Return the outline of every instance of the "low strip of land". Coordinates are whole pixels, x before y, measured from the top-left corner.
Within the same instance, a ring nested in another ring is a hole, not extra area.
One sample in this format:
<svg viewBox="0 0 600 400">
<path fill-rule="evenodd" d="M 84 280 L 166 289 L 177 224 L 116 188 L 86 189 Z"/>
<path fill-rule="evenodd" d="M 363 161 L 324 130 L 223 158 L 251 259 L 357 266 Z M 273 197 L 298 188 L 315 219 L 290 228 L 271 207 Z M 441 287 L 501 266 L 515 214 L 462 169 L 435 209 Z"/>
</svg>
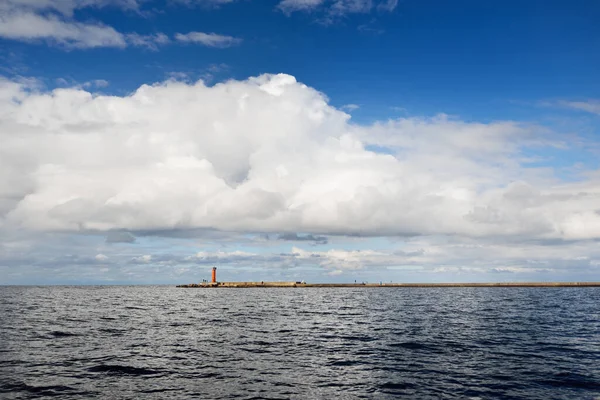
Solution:
<svg viewBox="0 0 600 400">
<path fill-rule="evenodd" d="M 600 287 L 600 282 L 514 282 L 492 283 L 314 283 L 292 282 L 217 282 L 213 283 L 196 283 L 179 285 L 176 287 L 187 288 L 252 288 L 275 287 L 294 287 L 299 288 L 303 287 L 314 288 L 362 288 L 367 287 L 371 288 L 378 287 L 427 287 L 432 288 L 441 287 Z"/>
</svg>

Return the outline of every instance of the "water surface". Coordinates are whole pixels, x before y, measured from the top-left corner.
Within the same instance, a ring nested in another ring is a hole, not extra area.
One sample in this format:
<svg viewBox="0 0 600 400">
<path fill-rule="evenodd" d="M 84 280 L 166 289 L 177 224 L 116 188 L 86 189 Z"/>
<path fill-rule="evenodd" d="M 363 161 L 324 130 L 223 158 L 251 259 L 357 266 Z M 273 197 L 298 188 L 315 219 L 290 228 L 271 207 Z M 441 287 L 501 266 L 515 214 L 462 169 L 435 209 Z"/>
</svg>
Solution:
<svg viewBox="0 0 600 400">
<path fill-rule="evenodd" d="M 600 399 L 600 288 L 320 288 L 182 289 L 167 286 L 83 287 L 0 287 L 0 397 L 10 399 L 56 396 L 67 399 L 108 398 L 321 399 L 383 399 L 399 397 L 421 399 Z"/>
</svg>

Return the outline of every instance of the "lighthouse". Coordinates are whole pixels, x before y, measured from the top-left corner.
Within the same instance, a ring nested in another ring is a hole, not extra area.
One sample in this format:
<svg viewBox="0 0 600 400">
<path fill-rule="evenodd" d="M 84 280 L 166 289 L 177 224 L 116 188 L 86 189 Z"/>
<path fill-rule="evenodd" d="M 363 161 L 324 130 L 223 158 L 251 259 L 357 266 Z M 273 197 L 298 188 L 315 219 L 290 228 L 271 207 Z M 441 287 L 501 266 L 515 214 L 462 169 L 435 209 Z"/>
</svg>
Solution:
<svg viewBox="0 0 600 400">
<path fill-rule="evenodd" d="M 214 267 L 212 269 L 212 283 L 216 283 L 217 282 L 216 277 L 216 273 L 217 269 L 218 268 Z"/>
</svg>

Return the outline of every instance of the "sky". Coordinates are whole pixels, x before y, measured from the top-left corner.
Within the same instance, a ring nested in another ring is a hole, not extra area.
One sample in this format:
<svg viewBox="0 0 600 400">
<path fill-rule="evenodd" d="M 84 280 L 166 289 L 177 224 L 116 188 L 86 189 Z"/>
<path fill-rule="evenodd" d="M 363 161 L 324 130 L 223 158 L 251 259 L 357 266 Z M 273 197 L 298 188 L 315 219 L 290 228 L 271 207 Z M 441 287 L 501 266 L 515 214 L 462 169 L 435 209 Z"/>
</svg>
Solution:
<svg viewBox="0 0 600 400">
<path fill-rule="evenodd" d="M 407 282 L 600 281 L 600 2 L 587 1 L 295 0 L 0 0 L 0 284 L 164 284 L 202 282 L 216 265 L 220 281 Z"/>
</svg>

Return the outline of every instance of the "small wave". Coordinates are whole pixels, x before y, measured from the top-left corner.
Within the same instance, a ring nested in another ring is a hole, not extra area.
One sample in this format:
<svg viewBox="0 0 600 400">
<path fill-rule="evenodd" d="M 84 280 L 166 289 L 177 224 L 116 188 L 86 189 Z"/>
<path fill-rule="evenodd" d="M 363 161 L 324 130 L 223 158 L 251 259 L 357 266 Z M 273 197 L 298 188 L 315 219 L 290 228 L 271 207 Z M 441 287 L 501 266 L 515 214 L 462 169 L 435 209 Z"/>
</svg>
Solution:
<svg viewBox="0 0 600 400">
<path fill-rule="evenodd" d="M 0 385 L 0 393 L 27 392 L 45 396 L 60 396 L 65 394 L 65 392 L 72 392 L 76 390 L 72 387 L 61 385 L 37 386 L 29 385 L 20 381 L 19 383 L 9 384 Z"/>
<path fill-rule="evenodd" d="M 212 318 L 210 319 L 205 319 L 204 322 L 206 324 L 217 324 L 225 323 L 229 322 L 225 320 L 220 318 Z"/>
<path fill-rule="evenodd" d="M 342 383 L 340 382 L 324 381 L 323 381 L 316 382 L 317 386 L 320 387 L 344 387 L 353 386 L 350 384 Z"/>
<path fill-rule="evenodd" d="M 138 392 L 148 394 L 153 393 L 161 393 L 173 391 L 178 391 L 182 389 L 172 388 L 163 388 L 159 389 L 143 389 Z"/>
<path fill-rule="evenodd" d="M 377 339 L 369 336 L 341 336 L 342 339 L 352 341 L 365 342 L 369 342 L 374 341 Z"/>
<path fill-rule="evenodd" d="M 380 389 L 393 390 L 402 390 L 411 389 L 415 387 L 415 385 L 410 383 L 404 382 L 387 382 L 381 385 L 380 384 Z"/>
<path fill-rule="evenodd" d="M 49 335 L 55 338 L 63 338 L 68 337 L 81 336 L 78 334 L 69 332 L 59 331 L 53 331 L 49 333 Z"/>
<path fill-rule="evenodd" d="M 581 350 L 572 347 L 567 345 L 546 345 L 541 347 L 540 346 L 539 351 L 543 353 L 553 352 L 560 353 L 574 353 L 581 352 Z"/>
<path fill-rule="evenodd" d="M 462 343 L 458 342 L 444 342 L 443 344 L 443 348 L 447 351 L 455 352 L 458 351 L 462 352 L 471 350 L 471 348 Z"/>
<path fill-rule="evenodd" d="M 126 331 L 121 329 L 109 328 L 99 328 L 98 330 L 99 332 L 108 333 L 114 336 L 121 335 L 125 333 Z"/>
<path fill-rule="evenodd" d="M 556 387 L 569 387 L 585 389 L 591 390 L 592 389 L 600 389 L 600 382 L 589 381 L 581 380 L 567 379 L 562 380 L 550 380 L 540 381 L 540 383 Z"/>
<path fill-rule="evenodd" d="M 144 348 L 149 347 L 151 346 L 147 343 L 134 343 L 130 345 L 129 344 L 129 348 Z"/>
<path fill-rule="evenodd" d="M 240 350 L 243 351 L 251 353 L 259 354 L 263 354 L 270 353 L 273 351 L 262 348 L 253 348 L 241 347 Z"/>
<path fill-rule="evenodd" d="M 118 375 L 156 375 L 161 373 L 161 371 L 151 370 L 153 369 L 134 367 L 130 366 L 116 365 L 103 364 L 88 368 L 88 371 L 93 372 L 97 372 Z"/>
<path fill-rule="evenodd" d="M 83 319 L 73 318 L 64 318 L 64 321 L 73 322 L 87 322 L 87 321 Z"/>
<path fill-rule="evenodd" d="M 337 360 L 329 363 L 327 364 L 330 366 L 351 366 L 355 365 L 364 364 L 364 362 L 361 362 L 349 360 Z"/>
<path fill-rule="evenodd" d="M 258 396 L 253 396 L 255 397 L 250 397 L 245 400 L 264 400 L 265 398 L 266 397 Z M 268 397 L 268 399 L 273 400 L 286 400 L 289 398 L 287 397 Z"/>
<path fill-rule="evenodd" d="M 399 343 L 393 343 L 388 346 L 398 348 L 403 348 L 413 350 L 423 350 L 428 349 L 431 347 L 429 346 L 421 343 L 415 342 L 403 342 Z"/>
<path fill-rule="evenodd" d="M 491 374 L 489 377 L 489 378 L 500 381 L 510 381 L 515 379 L 513 376 L 500 374 Z"/>
<path fill-rule="evenodd" d="M 195 376 L 198 378 L 202 379 L 213 378 L 217 379 L 221 379 L 224 377 L 220 374 L 215 372 L 210 372 L 208 373 L 202 374 Z"/>
<path fill-rule="evenodd" d="M 296 386 L 295 385 L 285 382 L 272 382 L 273 386 L 278 387 L 288 387 L 292 388 Z"/>
<path fill-rule="evenodd" d="M 590 377 L 564 372 L 562 373 L 557 373 L 550 379 L 540 381 L 540 383 L 551 386 L 556 387 L 568 387 L 584 389 L 600 389 L 600 382 Z"/>
<path fill-rule="evenodd" d="M 274 343 L 259 340 L 257 341 L 251 342 L 251 344 L 259 346 L 272 346 L 273 344 Z"/>
<path fill-rule="evenodd" d="M 192 323 L 182 322 L 175 322 L 168 325 L 172 327 L 189 326 L 193 326 L 193 324 Z"/>
</svg>

